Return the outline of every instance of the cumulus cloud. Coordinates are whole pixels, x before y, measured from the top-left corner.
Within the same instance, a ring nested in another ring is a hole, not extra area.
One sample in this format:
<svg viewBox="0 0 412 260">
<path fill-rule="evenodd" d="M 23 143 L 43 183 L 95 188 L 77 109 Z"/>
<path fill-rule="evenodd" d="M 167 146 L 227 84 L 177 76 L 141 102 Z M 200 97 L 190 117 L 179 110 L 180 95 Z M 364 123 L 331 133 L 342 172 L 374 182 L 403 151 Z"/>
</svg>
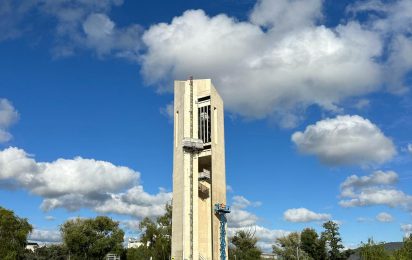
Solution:
<svg viewBox="0 0 412 260">
<path fill-rule="evenodd" d="M 322 163 L 330 165 L 366 165 L 370 164 L 383 163 L 391 159 L 397 153 L 392 140 L 385 136 L 379 128 L 368 120 L 356 115 L 352 116 L 346 115 L 319 121 L 316 124 L 307 126 L 304 132 L 299 131 L 294 133 L 291 138 L 300 152 L 317 156 Z"/>
<path fill-rule="evenodd" d="M 24 19 L 34 13 L 53 19 L 57 23 L 54 29 L 55 43 L 52 53 L 56 57 L 73 55 L 76 51 L 86 49 L 94 51 L 99 58 L 108 55 L 125 58 L 133 60 L 137 60 L 141 41 L 142 27 L 136 24 L 132 24 L 123 28 L 117 28 L 115 24 L 108 16 L 108 14 L 112 8 L 124 4 L 121 0 L 82 1 L 84 0 L 62 1 L 49 0 L 14 2 L 6 0 L 0 6 L 0 25 L 0 29 L 5 27 L 5 34 L 0 37 L 0 41 L 20 36 L 26 29 L 23 23 Z"/>
<path fill-rule="evenodd" d="M 356 175 L 352 175 L 347 178 L 340 186 L 341 190 L 341 196 L 345 197 L 349 197 L 354 196 L 356 190 L 357 190 L 373 186 L 382 185 L 388 185 L 395 184 L 398 180 L 398 176 L 396 172 L 390 171 L 385 172 L 383 171 L 376 171 L 368 176 L 362 176 L 360 177 Z"/>
<path fill-rule="evenodd" d="M 144 191 L 142 186 L 135 186 L 124 193 L 110 194 L 110 198 L 106 200 L 102 203 L 95 207 L 95 211 L 102 213 L 115 213 L 119 214 L 143 217 L 158 216 L 164 213 L 165 209 L 165 204 L 171 201 L 172 197 L 172 193 L 166 191 L 161 188 L 158 194 L 152 195 Z"/>
<path fill-rule="evenodd" d="M 237 227 L 228 228 L 228 237 L 230 237 L 234 236 L 237 231 L 241 231 L 241 230 L 252 233 L 256 237 L 258 238 L 258 242 L 257 245 L 265 252 L 271 252 L 273 243 L 276 239 L 277 238 L 287 236 L 290 232 L 290 231 L 278 229 L 269 229 L 259 225 L 253 225 L 255 226 L 243 227 Z"/>
<path fill-rule="evenodd" d="M 412 210 L 412 196 L 409 195 L 400 190 L 396 189 L 393 185 L 397 182 L 398 176 L 396 173 L 391 171 L 387 172 L 378 171 L 368 176 L 364 176 L 360 177 L 355 175 L 348 177 L 341 185 L 341 195 L 342 200 L 338 203 L 343 207 L 369 206 L 374 205 L 385 205 L 391 207 L 399 207 L 408 211 Z"/>
<path fill-rule="evenodd" d="M 359 96 L 376 90 L 380 77 L 380 66 L 373 59 L 381 54 L 381 44 L 378 34 L 363 29 L 359 23 L 351 22 L 332 29 L 316 25 L 316 19 L 321 15 L 321 1 L 277 1 L 276 5 L 268 1 L 259 1 L 251 15 L 251 21 L 241 22 L 223 14 L 212 17 L 207 16 L 202 10 L 188 10 L 182 16 L 176 17 L 169 24 L 165 23 L 153 25 L 143 34 L 143 41 L 148 50 L 142 57 L 142 73 L 148 83 L 163 86 L 162 82 L 171 78 L 186 78 L 189 72 L 199 78 L 212 78 L 225 101 L 225 105 L 231 112 L 248 117 L 259 118 L 274 114 L 288 117 L 296 111 L 309 105 L 316 104 L 328 110 L 336 110 L 339 102 L 347 97 Z"/>
<path fill-rule="evenodd" d="M 412 224 L 403 224 L 401 225 L 401 229 L 404 233 L 405 238 L 406 237 L 410 235 L 411 233 L 412 235 Z"/>
<path fill-rule="evenodd" d="M 58 23 L 56 30 L 56 44 L 53 50 L 53 54 L 57 57 L 64 56 L 68 56 L 74 54 L 76 50 L 87 49 L 95 51 L 98 57 L 103 57 L 109 55 L 134 60 L 138 60 L 138 53 L 140 49 L 140 41 L 142 30 L 141 26 L 133 24 L 123 28 L 118 28 L 115 23 L 107 15 L 113 5 L 120 5 L 123 1 L 75 1 L 70 5 L 64 2 L 58 1 L 46 1 L 45 5 L 41 6 L 40 10 L 49 15 L 57 19 Z"/>
<path fill-rule="evenodd" d="M 261 202 L 252 202 L 242 196 L 234 196 L 233 198 L 233 202 L 231 208 L 231 214 L 228 215 L 228 227 L 233 228 L 243 228 L 252 226 L 256 225 L 258 218 L 256 215 L 246 210 L 246 208 L 251 206 L 254 207 L 260 206 Z"/>
<path fill-rule="evenodd" d="M 304 222 L 319 221 L 323 221 L 331 219 L 331 215 L 330 214 L 320 213 L 316 213 L 305 208 L 292 208 L 294 209 L 289 209 L 284 212 L 283 216 L 286 221 L 293 222 Z"/>
<path fill-rule="evenodd" d="M 356 98 L 380 90 L 382 85 L 386 85 L 395 92 L 403 92 L 406 88 L 405 76 L 412 69 L 412 40 L 410 30 L 412 22 L 412 6 L 409 0 L 388 1 L 358 1 L 347 9 L 349 15 L 333 28 L 323 25 L 323 0 L 258 0 L 250 13 L 250 17 L 242 22 L 225 14 L 210 16 L 201 10 L 189 10 L 167 23 L 154 24 L 145 31 L 136 23 L 119 28 L 110 17 L 110 11 L 115 7 L 122 5 L 123 1 L 117 0 L 87 1 L 78 0 L 68 1 L 45 0 L 16 3 L 10 0 L 4 0 L 0 6 L 0 28 L 5 28 L 3 36 L 8 39 L 22 34 L 16 27 L 33 12 L 55 20 L 55 47 L 53 51 L 55 56 L 68 56 L 81 49 L 93 50 L 99 58 L 108 55 L 130 59 L 141 65 L 141 72 L 147 83 L 161 90 L 171 90 L 169 82 L 174 78 L 185 79 L 189 74 L 199 78 L 212 78 L 224 99 L 226 108 L 233 113 L 252 118 L 275 117 L 283 127 L 294 127 L 302 120 L 304 111 L 308 106 L 316 105 L 327 111 L 341 111 L 341 102 L 348 98 Z M 362 12 L 362 20 L 356 16 Z"/>
<path fill-rule="evenodd" d="M 139 183 L 140 173 L 126 167 L 113 165 L 109 162 L 77 157 L 73 159 L 59 159 L 53 162 L 37 162 L 22 149 L 11 147 L 0 152 L 0 182 L 11 183 L 43 198 L 41 208 L 47 211 L 57 208 L 65 208 L 71 211 L 78 210 L 85 207 L 101 213 L 114 213 L 141 217 L 161 215 L 164 211 L 164 204 L 171 200 L 171 194 L 161 189 L 158 194 L 152 195 L 145 192 Z"/>
<path fill-rule="evenodd" d="M 384 212 L 379 213 L 376 217 L 376 221 L 377 220 L 380 222 L 392 222 L 393 220 L 393 216 L 391 214 Z"/>
<path fill-rule="evenodd" d="M 98 55 L 100 56 L 109 54 L 113 52 L 116 56 L 131 59 L 137 59 L 138 52 L 140 48 L 140 40 L 142 29 L 139 25 L 133 25 L 123 29 L 117 29 L 114 22 L 105 14 L 99 13 L 91 13 L 83 23 L 83 30 L 86 35 L 84 41 L 84 45 L 92 49 L 95 49 Z"/>
<path fill-rule="evenodd" d="M 302 119 L 302 113 L 309 105 L 317 105 L 328 111 L 340 111 L 341 102 L 348 98 L 359 97 L 378 90 L 385 81 L 392 89 L 405 89 L 404 77 L 412 68 L 412 41 L 410 35 L 412 20 L 412 7 L 408 0 L 400 0 L 390 4 L 378 1 L 365 1 L 349 6 L 347 11 L 354 15 L 335 27 L 326 27 L 323 23 L 323 0 L 259 0 L 252 9 L 248 19 L 241 21 L 224 14 L 209 17 L 203 10 L 188 10 L 168 23 L 154 24 L 145 31 L 137 23 L 119 28 L 109 15 L 112 8 L 122 5 L 123 1 L 115 0 L 91 1 L 55 1 L 51 0 L 29 1 L 26 5 L 6 0 L 0 7 L 0 17 L 3 13 L 4 28 L 15 28 L 21 21 L 15 17 L 29 16 L 31 10 L 56 20 L 54 56 L 69 56 L 79 49 L 94 50 L 98 57 L 109 55 L 130 59 L 141 64 L 141 72 L 147 83 L 153 85 L 162 90 L 171 90 L 169 82 L 172 78 L 184 79 L 190 74 L 198 78 L 212 78 L 223 97 L 227 109 L 233 113 L 252 118 L 274 116 L 283 127 L 295 127 Z M 364 19 L 356 19 L 359 12 L 377 12 L 385 14 Z M 7 35 L 18 35 L 15 30 L 9 29 Z"/>
<path fill-rule="evenodd" d="M 136 233 L 140 232 L 139 226 L 140 222 L 141 221 L 135 220 L 122 220 L 124 221 L 120 221 L 120 224 L 130 233 Z"/>
<path fill-rule="evenodd" d="M 369 15 L 366 25 L 369 29 L 377 32 L 383 36 L 387 42 L 388 48 L 387 58 L 385 62 L 385 66 L 383 72 L 385 75 L 385 82 L 390 90 L 401 93 L 407 90 L 406 75 L 412 68 L 412 39 L 411 35 L 412 21 L 412 3 L 408 0 L 389 1 L 371 0 L 366 1 L 359 1 L 349 6 L 347 11 L 355 16 L 358 15 Z"/>
<path fill-rule="evenodd" d="M 19 118 L 19 114 L 16 109 L 15 109 L 11 103 L 11 102 L 6 99 L 0 98 L 0 143 L 4 143 L 8 141 L 12 138 L 12 135 L 8 132 L 8 128 L 16 122 L 17 122 Z"/>
<path fill-rule="evenodd" d="M 412 144 L 408 144 L 407 147 L 407 151 L 410 153 L 412 153 Z"/>
<path fill-rule="evenodd" d="M 230 215 L 228 215 L 228 227 L 241 228 L 247 227 L 255 225 L 258 219 L 258 217 L 254 214 L 245 210 L 237 209 L 232 207 L 232 211 Z"/>
<path fill-rule="evenodd" d="M 39 242 L 52 243 L 61 242 L 62 240 L 60 232 L 57 230 L 47 230 L 37 229 L 33 229 L 32 234 L 31 232 L 28 239 L 34 241 Z"/>
<path fill-rule="evenodd" d="M 261 204 L 261 202 L 254 202 L 247 199 L 243 196 L 234 196 L 232 199 L 231 213 L 227 215 L 228 221 L 227 220 L 228 227 L 227 231 L 229 237 L 234 236 L 237 231 L 243 230 L 247 232 L 250 232 L 256 236 L 259 240 L 258 245 L 263 251 L 267 252 L 271 252 L 271 247 L 273 243 L 277 237 L 281 237 L 289 234 L 289 231 L 282 230 L 278 229 L 269 229 L 260 225 L 257 225 L 259 218 L 254 214 L 248 211 L 248 207 L 259 207 Z"/>
<path fill-rule="evenodd" d="M 254 7 L 250 16 L 251 22 L 257 25 L 264 26 L 283 33 L 287 30 L 295 30 L 295 29 L 309 26 L 313 26 L 317 19 L 322 18 L 322 0 L 280 0 L 276 1 L 266 0 L 259 0 Z"/>
</svg>

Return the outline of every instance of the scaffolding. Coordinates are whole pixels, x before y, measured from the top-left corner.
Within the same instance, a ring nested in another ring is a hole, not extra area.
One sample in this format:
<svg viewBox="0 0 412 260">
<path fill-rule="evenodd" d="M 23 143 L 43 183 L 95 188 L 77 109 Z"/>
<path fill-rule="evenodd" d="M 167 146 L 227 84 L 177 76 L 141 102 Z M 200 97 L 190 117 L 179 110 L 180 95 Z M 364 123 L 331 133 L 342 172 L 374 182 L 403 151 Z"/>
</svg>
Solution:
<svg viewBox="0 0 412 260">
<path fill-rule="evenodd" d="M 204 146 L 203 145 L 203 141 L 199 139 L 191 138 L 184 138 L 182 142 L 182 145 L 185 150 L 189 152 L 197 152 L 203 150 Z"/>
</svg>

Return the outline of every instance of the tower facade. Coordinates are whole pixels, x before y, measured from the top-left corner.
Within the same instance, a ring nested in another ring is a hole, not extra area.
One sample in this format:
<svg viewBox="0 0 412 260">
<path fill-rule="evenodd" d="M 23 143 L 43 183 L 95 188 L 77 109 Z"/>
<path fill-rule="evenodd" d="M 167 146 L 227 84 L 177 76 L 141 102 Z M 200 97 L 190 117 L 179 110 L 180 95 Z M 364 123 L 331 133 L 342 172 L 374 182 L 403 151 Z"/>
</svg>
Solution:
<svg viewBox="0 0 412 260">
<path fill-rule="evenodd" d="M 216 205 L 226 205 L 225 155 L 224 136 L 224 119 L 223 102 L 210 79 L 192 80 L 174 82 L 174 153 L 173 176 L 173 204 L 172 227 L 172 259 L 179 260 L 196 260 L 200 259 L 217 260 L 221 258 L 222 253 L 227 252 L 227 239 L 224 231 L 226 227 L 221 217 L 215 210 Z"/>
</svg>

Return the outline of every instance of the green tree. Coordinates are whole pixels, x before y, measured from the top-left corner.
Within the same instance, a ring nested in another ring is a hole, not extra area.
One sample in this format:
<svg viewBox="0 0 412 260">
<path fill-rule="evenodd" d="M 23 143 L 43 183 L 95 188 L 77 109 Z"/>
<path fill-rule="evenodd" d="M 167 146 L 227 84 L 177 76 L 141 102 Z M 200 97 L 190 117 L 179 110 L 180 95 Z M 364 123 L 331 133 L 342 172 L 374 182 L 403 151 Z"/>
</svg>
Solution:
<svg viewBox="0 0 412 260">
<path fill-rule="evenodd" d="M 139 227 L 142 232 L 140 240 L 144 246 L 139 247 L 143 254 L 147 254 L 147 252 L 155 259 L 163 260 L 169 259 L 171 252 L 172 211 L 172 207 L 170 204 L 166 204 L 165 209 L 165 214 L 159 217 L 154 221 L 147 217 L 143 219 L 139 225 Z"/>
<path fill-rule="evenodd" d="M 62 245 L 46 245 L 48 246 L 43 246 L 38 248 L 33 252 L 30 250 L 26 250 L 25 256 L 24 259 L 27 260 L 66 260 L 68 256 L 68 253 L 66 248 Z"/>
<path fill-rule="evenodd" d="M 369 238 L 367 243 L 361 243 L 361 245 L 359 249 L 359 253 L 361 257 L 362 260 L 386 260 L 390 258 L 389 254 L 385 251 L 383 243 L 375 243 L 372 238 Z"/>
<path fill-rule="evenodd" d="M 399 260 L 408 260 L 412 259 L 412 234 L 410 234 L 409 237 L 405 238 L 404 239 L 402 248 L 394 252 L 394 259 Z"/>
<path fill-rule="evenodd" d="M 342 252 L 343 246 L 341 243 L 342 241 L 341 236 L 340 238 L 339 228 L 338 224 L 332 221 L 328 221 L 323 224 L 324 232 L 322 232 L 321 239 L 323 239 L 329 246 L 328 256 L 330 260 L 337 260 L 346 259 L 349 257 L 344 253 Z"/>
<path fill-rule="evenodd" d="M 273 253 L 274 253 L 283 259 L 288 260 L 293 260 L 297 259 L 302 260 L 309 260 L 313 259 L 307 252 L 303 250 L 301 241 L 301 237 L 299 233 L 297 232 L 293 232 L 288 235 L 283 237 L 277 238 L 276 241 L 277 244 L 273 246 Z"/>
<path fill-rule="evenodd" d="M 230 250 L 229 259 L 245 260 L 251 260 L 260 259 L 261 254 L 261 250 L 257 246 L 257 242 L 258 240 L 251 231 L 242 230 L 236 232 L 234 236 L 229 239 L 230 243 L 232 244 Z"/>
<path fill-rule="evenodd" d="M 325 245 L 325 241 L 322 239 L 320 239 L 317 233 L 314 229 L 310 228 L 305 228 L 301 233 L 301 246 L 302 250 L 306 252 L 311 258 L 318 260 L 326 260 L 327 258 Z"/>
<path fill-rule="evenodd" d="M 137 248 L 128 248 L 127 251 L 126 256 L 127 260 L 133 260 L 150 259 L 151 256 L 152 258 L 152 254 L 149 249 L 145 246 L 140 246 Z"/>
<path fill-rule="evenodd" d="M 20 218 L 14 214 L 14 212 L 6 209 L 0 206 L 0 259 L 5 260 L 9 260 L 22 259 L 25 251 L 25 247 L 27 243 L 27 238 L 28 234 L 32 231 L 32 227 L 25 218 Z"/>
<path fill-rule="evenodd" d="M 103 216 L 99 216 L 93 219 L 82 219 L 78 218 L 73 220 L 66 221 L 61 227 L 61 231 L 64 245 L 68 249 L 71 259 L 102 259 L 107 253 L 111 252 L 119 254 L 122 252 L 122 245 L 124 233 L 119 227 L 119 223 L 108 217 Z"/>
</svg>

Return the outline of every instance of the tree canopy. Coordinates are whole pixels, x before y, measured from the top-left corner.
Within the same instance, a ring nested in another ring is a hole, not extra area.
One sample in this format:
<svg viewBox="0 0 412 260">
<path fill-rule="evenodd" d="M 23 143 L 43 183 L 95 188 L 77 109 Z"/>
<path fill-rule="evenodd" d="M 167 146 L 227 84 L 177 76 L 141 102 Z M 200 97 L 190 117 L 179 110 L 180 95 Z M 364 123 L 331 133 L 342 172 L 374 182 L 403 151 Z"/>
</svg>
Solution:
<svg viewBox="0 0 412 260">
<path fill-rule="evenodd" d="M 286 260 L 293 260 L 297 259 L 304 260 L 312 260 L 308 253 L 303 250 L 301 242 L 301 235 L 297 232 L 293 232 L 288 235 L 283 237 L 281 237 L 276 239 L 277 245 L 276 243 L 273 247 L 273 252 L 277 255 Z"/>
<path fill-rule="evenodd" d="M 361 257 L 362 260 L 384 260 L 391 259 L 387 251 L 386 253 L 383 243 L 375 243 L 372 238 L 369 238 L 367 243 L 361 243 L 361 245 L 359 249 L 359 253 Z"/>
<path fill-rule="evenodd" d="M 339 226 L 336 222 L 330 221 L 326 221 L 323 225 L 324 230 L 321 235 L 321 238 L 327 242 L 329 248 L 328 253 L 328 259 L 332 260 L 336 260 L 347 259 L 347 256 L 343 253 L 342 249 L 344 248 L 342 244 L 342 240 L 340 236 L 339 230 Z"/>
<path fill-rule="evenodd" d="M 165 209 L 165 214 L 158 217 L 155 221 L 151 219 L 146 217 L 140 222 L 139 227 L 142 233 L 140 238 L 141 246 L 137 248 L 127 250 L 127 259 L 135 260 L 148 258 L 153 256 L 153 259 L 165 260 L 169 259 L 171 251 L 171 242 L 172 220 L 172 207 L 170 204 L 166 204 Z"/>
<path fill-rule="evenodd" d="M 68 253 L 67 248 L 60 244 L 53 244 L 49 245 L 46 245 L 39 247 L 33 252 L 30 250 L 26 250 L 24 259 L 27 260 L 65 260 L 67 259 L 69 254 Z"/>
<path fill-rule="evenodd" d="M 408 237 L 404 238 L 403 243 L 403 247 L 398 250 L 394 252 L 394 259 L 399 260 L 408 260 L 412 259 L 412 235 L 411 233 Z"/>
<path fill-rule="evenodd" d="M 66 246 L 72 259 L 102 259 L 107 253 L 111 252 L 121 254 L 123 247 L 122 245 L 124 233 L 119 227 L 119 223 L 108 217 L 103 216 L 99 216 L 93 219 L 83 219 L 79 218 L 67 221 L 61 226 L 61 231 L 64 245 Z"/>
<path fill-rule="evenodd" d="M 0 259 L 4 260 L 8 260 L 23 259 L 26 243 L 27 245 L 27 237 L 32 230 L 32 227 L 29 223 L 26 218 L 20 218 L 14 214 L 14 212 L 6 209 L 0 206 Z"/>
<path fill-rule="evenodd" d="M 247 260 L 251 260 L 260 259 L 261 254 L 261 250 L 257 247 L 257 243 L 258 239 L 255 237 L 253 232 L 244 230 L 241 230 L 236 232 L 234 236 L 229 239 L 231 244 L 230 246 L 229 259 Z"/>
<path fill-rule="evenodd" d="M 306 252 L 311 258 L 318 260 L 326 260 L 327 258 L 325 246 L 325 240 L 319 237 L 317 233 L 314 229 L 310 228 L 306 228 L 302 231 L 301 236 L 301 246 L 302 250 Z"/>
</svg>

